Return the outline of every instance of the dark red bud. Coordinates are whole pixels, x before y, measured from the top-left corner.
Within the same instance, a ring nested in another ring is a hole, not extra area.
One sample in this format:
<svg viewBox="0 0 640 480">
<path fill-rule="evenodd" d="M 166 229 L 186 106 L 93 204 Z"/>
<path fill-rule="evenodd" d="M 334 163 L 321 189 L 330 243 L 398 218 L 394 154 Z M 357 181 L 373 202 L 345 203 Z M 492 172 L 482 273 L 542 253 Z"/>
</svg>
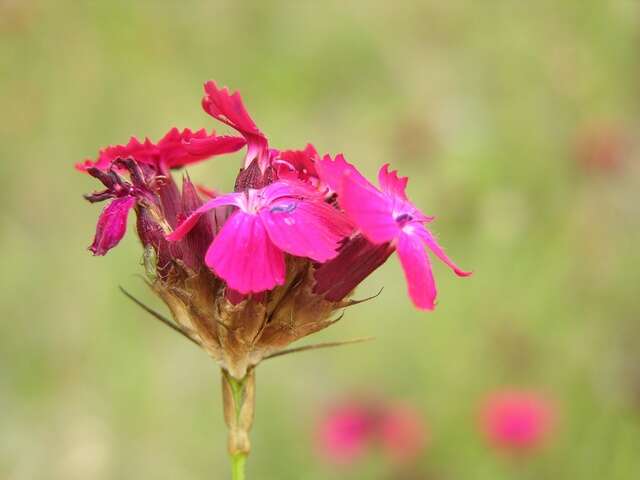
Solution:
<svg viewBox="0 0 640 480">
<path fill-rule="evenodd" d="M 360 283 L 374 271 L 383 264 L 393 252 L 394 248 L 388 243 L 377 245 L 373 244 L 361 235 L 348 240 L 341 249 L 337 257 L 321 265 L 314 273 L 316 283 L 313 292 L 323 296 L 327 301 L 338 302 L 348 295 Z"/>
</svg>

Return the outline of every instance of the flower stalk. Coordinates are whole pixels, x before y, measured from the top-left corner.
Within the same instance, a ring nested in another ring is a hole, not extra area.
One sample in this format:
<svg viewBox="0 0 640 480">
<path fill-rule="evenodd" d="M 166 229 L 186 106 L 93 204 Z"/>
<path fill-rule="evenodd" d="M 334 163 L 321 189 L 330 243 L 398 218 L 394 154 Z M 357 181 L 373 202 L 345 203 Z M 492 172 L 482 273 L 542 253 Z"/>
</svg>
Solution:
<svg viewBox="0 0 640 480">
<path fill-rule="evenodd" d="M 238 454 L 231 457 L 232 465 L 232 480 L 245 480 L 245 466 L 247 455 L 243 454 Z"/>
<path fill-rule="evenodd" d="M 249 436 L 253 421 L 255 408 L 255 371 L 252 367 L 247 373 L 245 377 L 240 380 L 234 379 L 225 369 L 221 370 L 224 419 L 228 429 L 228 451 L 231 459 L 233 480 L 244 479 L 244 466 L 251 447 Z"/>
</svg>

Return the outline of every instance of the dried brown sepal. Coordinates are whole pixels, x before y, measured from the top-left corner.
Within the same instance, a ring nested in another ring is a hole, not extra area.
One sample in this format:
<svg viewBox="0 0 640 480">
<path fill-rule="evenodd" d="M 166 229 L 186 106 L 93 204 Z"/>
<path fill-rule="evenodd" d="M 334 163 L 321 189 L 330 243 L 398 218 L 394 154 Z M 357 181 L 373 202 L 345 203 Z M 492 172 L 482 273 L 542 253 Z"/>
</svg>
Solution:
<svg viewBox="0 0 640 480">
<path fill-rule="evenodd" d="M 336 312 L 346 307 L 368 300 L 354 301 L 349 300 L 329 301 L 313 290 L 316 280 L 314 276 L 315 268 L 313 263 L 305 259 L 288 257 L 285 284 L 262 294 L 248 296 L 238 302 L 232 302 L 227 294 L 224 283 L 205 267 L 193 272 L 183 261 L 175 260 L 165 266 L 163 275 L 147 282 L 151 288 L 167 305 L 176 324 L 206 351 L 232 377 L 237 380 L 244 378 L 250 370 L 267 357 L 281 351 L 294 342 L 330 326 L 342 317 L 335 318 Z"/>
</svg>

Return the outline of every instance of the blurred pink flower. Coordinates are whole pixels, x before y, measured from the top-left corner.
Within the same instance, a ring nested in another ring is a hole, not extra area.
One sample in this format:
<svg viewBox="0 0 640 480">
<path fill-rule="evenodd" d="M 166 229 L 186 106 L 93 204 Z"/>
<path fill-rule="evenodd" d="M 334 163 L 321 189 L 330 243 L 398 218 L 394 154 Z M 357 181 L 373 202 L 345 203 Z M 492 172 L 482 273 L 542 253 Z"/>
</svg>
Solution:
<svg viewBox="0 0 640 480">
<path fill-rule="evenodd" d="M 427 439 L 428 434 L 422 417 L 418 411 L 408 405 L 398 404 L 389 407 L 387 411 L 383 413 L 379 423 L 379 434 L 381 443 L 384 450 L 392 460 L 401 463 L 407 463 L 417 458 L 424 449 Z"/>
<path fill-rule="evenodd" d="M 333 463 L 340 464 L 349 464 L 357 460 L 365 451 L 370 442 L 374 428 L 374 419 L 368 407 L 357 403 L 349 403 L 334 408 L 328 412 L 319 425 L 317 438 L 319 451 L 324 458 Z"/>
<path fill-rule="evenodd" d="M 594 172 L 613 172 L 623 167 L 630 148 L 630 141 L 623 125 L 614 122 L 598 121 L 581 127 L 577 133 L 575 144 L 575 156 L 578 163 L 583 169 Z"/>
<path fill-rule="evenodd" d="M 530 391 L 502 390 L 489 395 L 483 404 L 480 416 L 481 429 L 491 444 L 499 449 L 512 453 L 529 453 L 544 445 L 553 431 L 555 423 L 555 408 L 549 400 L 537 392 Z"/>
<path fill-rule="evenodd" d="M 354 463 L 375 446 L 379 446 L 386 457 L 395 463 L 409 463 L 417 458 L 424 449 L 427 436 L 422 417 L 418 411 L 408 405 L 392 404 L 379 401 L 348 401 L 330 410 L 321 420 L 317 433 L 318 449 L 323 458 L 333 464 L 346 465 Z"/>
</svg>

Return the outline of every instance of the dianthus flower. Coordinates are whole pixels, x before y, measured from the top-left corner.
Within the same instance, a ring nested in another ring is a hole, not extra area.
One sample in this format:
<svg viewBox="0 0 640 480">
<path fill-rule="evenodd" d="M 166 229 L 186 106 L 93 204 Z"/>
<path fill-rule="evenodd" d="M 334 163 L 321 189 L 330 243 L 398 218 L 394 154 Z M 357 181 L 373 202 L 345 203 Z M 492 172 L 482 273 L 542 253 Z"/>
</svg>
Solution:
<svg viewBox="0 0 640 480">
<path fill-rule="evenodd" d="M 217 120 L 236 130 L 241 136 L 218 136 L 213 132 L 172 129 L 158 142 L 133 138 L 126 144 L 108 147 L 100 151 L 97 159 L 82 162 L 75 167 L 99 180 L 105 188 L 85 197 L 91 202 L 109 201 L 99 218 L 91 251 L 102 257 L 125 236 L 129 212 L 135 211 L 138 236 L 144 248 L 144 263 L 149 285 L 170 309 L 173 322 L 153 311 L 154 315 L 202 348 L 219 363 L 222 370 L 225 418 L 229 428 L 229 449 L 236 465 L 241 465 L 249 451 L 249 432 L 253 416 L 254 368 L 264 359 L 284 353 L 289 344 L 336 322 L 335 314 L 359 301 L 350 299 L 355 288 L 397 250 L 407 277 L 410 295 L 417 307 L 431 310 L 435 303 L 435 288 L 424 244 L 460 275 L 468 275 L 451 262 L 423 224 L 430 221 L 405 196 L 406 180 L 384 166 L 380 174 L 381 191 L 375 188 L 341 156 L 321 158 L 311 143 L 303 149 L 274 149 L 248 113 L 240 95 L 208 81 L 202 103 L 204 110 Z M 194 183 L 184 174 L 180 189 L 171 172 L 208 158 L 237 151 L 246 146 L 245 158 L 232 192 L 223 193 Z"/>
<path fill-rule="evenodd" d="M 316 440 L 318 452 L 323 459 L 330 463 L 345 466 L 352 465 L 363 457 L 367 453 L 377 447 L 387 459 L 394 463 L 403 464 L 410 464 L 423 453 L 428 437 L 427 428 L 421 414 L 413 406 L 384 399 L 361 399 L 355 398 L 339 402 L 322 415 L 316 429 Z"/>
<path fill-rule="evenodd" d="M 482 431 L 491 444 L 500 450 L 510 453 L 519 454 L 525 454 L 534 452 L 546 443 L 554 428 L 556 415 L 554 406 L 547 398 L 536 392 L 513 390 L 496 391 L 486 398 L 482 407 L 480 415 L 480 423 Z"/>
<path fill-rule="evenodd" d="M 340 156 L 333 161 L 326 156 L 319 165 L 325 173 L 324 179 L 337 194 L 339 204 L 366 238 L 375 245 L 388 245 L 390 250 L 397 250 L 408 285 L 409 294 L 417 308 L 431 310 L 435 307 L 436 289 L 430 262 L 425 250 L 425 246 L 454 271 L 458 276 L 467 276 L 471 273 L 463 271 L 452 262 L 426 226 L 434 218 L 425 215 L 410 202 L 406 195 L 407 177 L 399 177 L 395 171 L 389 172 L 388 163 L 380 169 L 378 176 L 380 189 L 376 188 L 357 171 L 354 166 L 349 164 Z"/>
</svg>

